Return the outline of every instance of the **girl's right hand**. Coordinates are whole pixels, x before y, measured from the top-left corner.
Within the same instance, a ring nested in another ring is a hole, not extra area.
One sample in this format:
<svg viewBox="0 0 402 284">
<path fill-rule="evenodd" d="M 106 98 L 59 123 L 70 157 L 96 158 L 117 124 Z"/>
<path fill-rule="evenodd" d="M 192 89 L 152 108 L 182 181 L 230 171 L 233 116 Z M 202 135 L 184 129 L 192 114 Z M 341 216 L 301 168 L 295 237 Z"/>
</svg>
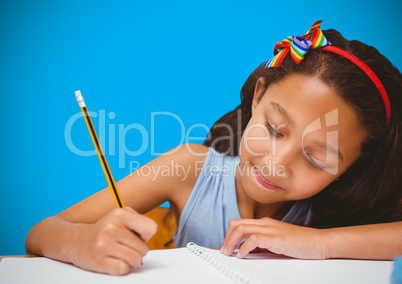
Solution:
<svg viewBox="0 0 402 284">
<path fill-rule="evenodd" d="M 129 273 L 131 268 L 142 265 L 142 258 L 146 255 L 149 249 L 145 243 L 157 232 L 157 226 L 156 222 L 149 218 L 136 212 L 132 208 L 127 207 L 123 208 L 116 208 L 102 218 L 97 222 L 93 224 L 80 224 L 76 232 L 80 235 L 75 238 L 78 242 L 72 245 L 70 251 L 65 252 L 73 264 L 87 270 L 116 275 L 123 275 Z"/>
</svg>

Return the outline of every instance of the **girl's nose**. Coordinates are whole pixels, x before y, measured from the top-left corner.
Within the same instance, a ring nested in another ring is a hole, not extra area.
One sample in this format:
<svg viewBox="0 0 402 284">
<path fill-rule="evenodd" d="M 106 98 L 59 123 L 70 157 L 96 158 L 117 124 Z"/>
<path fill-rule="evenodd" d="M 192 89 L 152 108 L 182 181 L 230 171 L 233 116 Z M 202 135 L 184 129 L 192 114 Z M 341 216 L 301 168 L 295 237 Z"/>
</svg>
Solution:
<svg viewBox="0 0 402 284">
<path fill-rule="evenodd" d="M 271 149 L 272 151 L 266 155 L 264 156 L 263 161 L 264 159 L 264 164 L 269 165 L 274 165 L 278 168 L 279 167 L 286 170 L 286 173 L 290 173 L 292 164 L 295 163 L 296 159 L 297 159 L 298 155 L 297 147 L 291 144 L 287 143 L 287 144 L 283 143 L 279 143 L 276 145 L 276 149 Z"/>
</svg>

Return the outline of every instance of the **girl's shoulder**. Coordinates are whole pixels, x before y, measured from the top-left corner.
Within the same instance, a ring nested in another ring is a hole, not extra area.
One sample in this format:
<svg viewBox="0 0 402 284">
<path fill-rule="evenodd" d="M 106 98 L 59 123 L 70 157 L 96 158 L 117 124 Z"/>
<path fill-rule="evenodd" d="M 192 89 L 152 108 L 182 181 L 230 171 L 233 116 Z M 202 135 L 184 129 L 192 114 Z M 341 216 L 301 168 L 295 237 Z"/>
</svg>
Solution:
<svg viewBox="0 0 402 284">
<path fill-rule="evenodd" d="M 198 144 L 186 143 L 173 148 L 165 153 L 161 156 L 173 156 L 179 158 L 188 159 L 192 161 L 195 160 L 201 160 L 206 157 L 207 154 L 210 148 L 210 147 L 203 145 Z"/>
<path fill-rule="evenodd" d="M 166 168 L 170 174 L 168 178 L 162 178 L 165 187 L 168 186 L 168 200 L 173 203 L 179 212 L 181 212 L 185 205 L 197 181 L 209 152 L 211 149 L 207 146 L 196 144 L 183 144 L 170 150 L 159 157 L 154 162 Z"/>
<path fill-rule="evenodd" d="M 203 164 L 211 148 L 204 145 L 195 144 L 187 143 L 178 146 L 168 151 L 158 158 L 164 163 L 175 169 L 179 169 L 185 172 L 191 172 L 196 175 L 200 173 L 202 166 L 201 168 L 198 166 Z"/>
<path fill-rule="evenodd" d="M 239 158 L 235 156 L 227 156 L 226 154 L 217 152 L 214 148 L 203 145 L 195 144 L 183 144 L 176 147 L 167 152 L 160 157 L 158 163 L 169 164 L 170 169 L 175 169 L 175 177 L 181 179 L 182 182 L 188 181 L 192 187 L 205 166 L 209 170 L 214 171 L 223 170 L 225 166 L 233 168 Z M 179 174 L 186 174 L 184 176 Z"/>
<path fill-rule="evenodd" d="M 161 167 L 161 165 L 169 169 L 171 174 L 170 176 L 178 181 L 183 184 L 189 184 L 190 186 L 194 185 L 196 180 L 198 176 L 201 171 L 203 164 L 210 150 L 210 148 L 206 146 L 197 144 L 193 144 L 187 143 L 178 146 L 168 151 L 153 161 Z"/>
</svg>

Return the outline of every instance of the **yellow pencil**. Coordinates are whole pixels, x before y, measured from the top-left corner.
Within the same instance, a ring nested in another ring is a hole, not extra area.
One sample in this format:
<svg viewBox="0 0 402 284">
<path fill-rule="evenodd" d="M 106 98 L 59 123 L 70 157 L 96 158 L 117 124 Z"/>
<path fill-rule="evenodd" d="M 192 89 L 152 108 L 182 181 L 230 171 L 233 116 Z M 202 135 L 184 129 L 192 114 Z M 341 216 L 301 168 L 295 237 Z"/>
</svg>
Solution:
<svg viewBox="0 0 402 284">
<path fill-rule="evenodd" d="M 109 187 L 116 203 L 116 207 L 121 208 L 125 207 L 119 193 L 118 188 L 108 164 L 97 135 L 87 108 L 83 97 L 79 89 L 75 93 L 77 101 L 80 107 L 88 129 L 97 153 Z"/>
</svg>

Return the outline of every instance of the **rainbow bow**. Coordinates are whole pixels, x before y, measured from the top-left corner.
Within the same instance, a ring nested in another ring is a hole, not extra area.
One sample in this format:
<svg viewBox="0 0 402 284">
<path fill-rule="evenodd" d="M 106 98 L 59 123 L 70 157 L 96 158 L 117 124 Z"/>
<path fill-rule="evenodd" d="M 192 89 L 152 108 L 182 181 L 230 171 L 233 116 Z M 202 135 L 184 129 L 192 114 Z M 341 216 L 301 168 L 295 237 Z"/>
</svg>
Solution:
<svg viewBox="0 0 402 284">
<path fill-rule="evenodd" d="M 280 42 L 277 42 L 274 49 L 274 57 L 269 60 L 266 65 L 266 68 L 275 67 L 279 67 L 286 56 L 290 50 L 291 57 L 296 64 L 300 64 L 308 50 L 311 48 L 313 49 L 326 46 L 331 44 L 325 37 L 320 27 L 322 20 L 319 20 L 314 23 L 304 36 L 289 36 Z"/>
</svg>

